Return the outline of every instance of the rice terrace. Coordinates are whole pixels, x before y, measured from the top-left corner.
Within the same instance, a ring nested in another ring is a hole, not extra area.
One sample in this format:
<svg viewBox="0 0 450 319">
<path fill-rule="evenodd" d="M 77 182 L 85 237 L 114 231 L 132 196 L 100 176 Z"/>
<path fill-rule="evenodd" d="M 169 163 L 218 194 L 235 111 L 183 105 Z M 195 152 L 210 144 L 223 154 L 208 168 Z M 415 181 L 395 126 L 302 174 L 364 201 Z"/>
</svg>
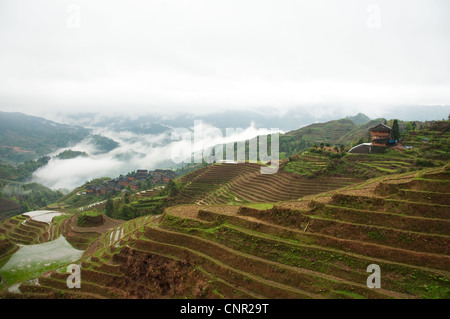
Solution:
<svg viewBox="0 0 450 319">
<path fill-rule="evenodd" d="M 401 144 L 372 147 L 371 152 L 348 152 L 351 146 L 328 147 L 317 144 L 280 160 L 279 171 L 274 174 L 260 174 L 261 163 L 217 163 L 194 165 L 177 176 L 163 181 L 165 170 L 154 174 L 161 182 L 136 190 L 129 189 L 107 198 L 101 194 L 101 190 L 121 182 L 120 178 L 91 181 L 39 210 L 7 217 L 0 223 L 0 256 L 1 298 L 73 298 L 80 299 L 103 298 L 189 298 L 202 299 L 257 298 L 307 299 L 338 298 L 386 299 L 450 298 L 450 204 L 449 121 L 435 121 L 413 131 L 404 132 Z M 69 288 L 67 267 L 71 264 L 80 266 L 81 288 Z M 368 266 L 374 264 L 381 268 L 381 283 L 379 288 L 368 287 Z M 145 171 L 141 170 L 124 178 L 131 185 Z"/>
<path fill-rule="evenodd" d="M 450 300 L 450 0 L 397 0 L 393 1 L 329 0 L 186 0 L 112 1 L 0 0 L 0 306 L 2 316 L 51 314 L 109 318 L 137 316 L 172 318 L 296 318 L 345 316 L 363 318 L 369 315 L 411 318 L 422 310 L 431 315 L 449 312 L 436 306 Z"/>
</svg>

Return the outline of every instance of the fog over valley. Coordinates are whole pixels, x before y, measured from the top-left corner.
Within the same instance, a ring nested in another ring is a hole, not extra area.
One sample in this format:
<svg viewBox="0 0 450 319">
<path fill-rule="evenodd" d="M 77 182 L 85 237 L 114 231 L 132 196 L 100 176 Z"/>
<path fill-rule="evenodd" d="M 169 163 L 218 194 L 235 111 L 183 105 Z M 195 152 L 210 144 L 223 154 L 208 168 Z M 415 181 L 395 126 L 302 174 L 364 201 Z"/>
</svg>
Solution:
<svg viewBox="0 0 450 319">
<path fill-rule="evenodd" d="M 150 299 L 142 313 L 163 312 L 169 319 L 191 314 L 214 316 L 256 314 L 260 317 L 288 317 L 299 310 L 299 299 L 449 299 L 450 295 L 450 0 L 19 0 L 0 0 L 0 299 Z M 93 308 L 114 313 L 131 309 L 115 303 Z M 36 317 L 36 307 L 20 307 L 33 313 Z M 207 306 L 189 300 L 209 300 Z M 157 299 L 173 300 L 173 304 L 159 303 Z M 279 304 L 270 299 L 293 300 Z M 1 314 L 10 314 L 6 306 Z"/>
<path fill-rule="evenodd" d="M 50 154 L 51 158 L 48 164 L 34 172 L 32 180 L 53 189 L 60 189 L 71 190 L 94 178 L 107 177 L 113 178 L 138 169 L 177 168 L 183 165 L 172 162 L 172 154 L 176 152 L 190 150 L 194 143 L 183 139 L 172 141 L 172 134 L 173 130 L 168 128 L 161 134 L 140 134 L 126 130 L 116 131 L 109 127 L 94 128 L 92 130 L 93 134 L 104 136 L 114 141 L 118 142 L 118 146 L 107 152 L 102 151 L 88 138 L 72 146 L 59 149 Z M 270 133 L 270 128 L 256 128 L 255 123 L 251 123 L 248 127 L 242 128 L 230 137 L 229 142 L 247 140 L 259 135 Z M 192 148 L 193 152 L 216 145 L 226 141 L 207 134 L 203 136 L 202 145 L 197 144 Z M 77 157 L 69 159 L 60 159 L 54 156 L 68 149 L 88 153 L 88 157 Z M 201 122 L 203 131 L 216 128 L 208 123 Z M 193 132 L 194 128 L 194 120 L 191 127 L 185 127 Z M 225 129 L 222 136 L 226 137 Z M 184 161 L 189 164 L 189 158 Z"/>
</svg>

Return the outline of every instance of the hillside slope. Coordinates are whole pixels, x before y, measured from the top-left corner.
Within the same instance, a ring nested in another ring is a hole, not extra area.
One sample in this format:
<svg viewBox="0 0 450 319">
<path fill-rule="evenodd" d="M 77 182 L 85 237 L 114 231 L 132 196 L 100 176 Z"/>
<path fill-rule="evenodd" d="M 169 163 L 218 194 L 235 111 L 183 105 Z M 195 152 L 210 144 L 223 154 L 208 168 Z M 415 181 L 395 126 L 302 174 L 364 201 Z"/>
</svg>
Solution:
<svg viewBox="0 0 450 319">
<path fill-rule="evenodd" d="M 404 142 L 414 146 L 391 148 L 383 154 L 350 154 L 330 148 L 313 148 L 281 161 L 278 173 L 262 176 L 259 164 L 228 164 L 218 163 L 201 167 L 169 183 L 166 188 L 130 195 L 127 205 L 148 209 L 147 215 L 97 229 L 82 229 L 75 224 L 76 215 L 64 215 L 54 219 L 50 225 L 27 220 L 24 216 L 16 216 L 0 224 L 0 266 L 10 258 L 20 244 L 30 245 L 53 239 L 62 234 L 74 247 L 85 250 L 80 260 L 83 281 L 81 289 L 71 290 L 66 285 L 66 268 L 58 266 L 33 281 L 25 281 L 20 284 L 20 293 L 4 289 L 0 297 L 7 298 L 315 298 L 450 298 L 450 171 L 448 142 L 450 122 L 438 122 L 404 136 Z M 369 289 L 365 283 L 368 277 L 367 266 L 377 264 L 381 270 L 381 289 Z M 94 209 L 101 213 L 106 204 L 78 208 Z M 122 194 L 114 199 L 113 206 L 126 198 Z M 75 211 L 75 205 L 66 202 L 68 211 Z M 156 205 L 164 205 L 164 210 L 150 208 Z"/>
<path fill-rule="evenodd" d="M 25 284 L 20 285 L 21 295 L 5 293 L 4 297 L 91 298 L 128 298 L 132 297 L 155 298 L 175 297 L 210 298 L 450 298 L 450 225 L 448 184 L 450 180 L 450 166 L 373 179 L 329 192 L 280 203 L 272 208 L 263 210 L 241 206 L 214 206 L 182 205 L 169 208 L 162 216 L 146 216 L 126 222 L 102 236 L 92 244 L 82 259 L 83 284 L 79 290 L 69 290 L 65 284 L 66 273 L 54 272 L 39 279 L 39 285 Z M 367 276 L 366 267 L 375 263 L 381 267 L 381 289 L 369 289 L 366 284 Z"/>
<path fill-rule="evenodd" d="M 60 148 L 71 146 L 89 137 L 91 143 L 97 148 L 99 152 L 107 152 L 117 147 L 117 142 L 103 136 L 91 134 L 91 130 L 78 126 L 57 123 L 43 118 L 28 115 L 16 112 L 12 113 L 6 112 L 0 112 L 0 160 L 16 164 L 29 160 L 33 160 L 46 155 Z"/>
<path fill-rule="evenodd" d="M 291 173 L 283 170 L 284 162 L 282 162 L 277 173 L 273 174 L 260 174 L 261 165 L 248 163 L 236 164 L 214 164 L 210 165 L 186 175 L 179 179 L 180 187 L 181 190 L 175 199 L 175 203 L 196 203 L 201 205 L 220 204 L 240 204 L 254 202 L 274 202 L 299 198 L 303 196 L 337 188 L 353 183 L 360 180 L 356 178 L 340 177 L 332 177 L 311 179 L 300 175 Z"/>
<path fill-rule="evenodd" d="M 55 149 L 68 146 L 71 143 L 76 143 L 87 137 L 91 132 L 87 129 L 53 122 L 39 117 L 31 116 L 20 113 L 14 113 L 0 112 L 0 150 L 0 155 L 2 159 L 17 163 L 36 158 L 46 155 Z"/>
</svg>

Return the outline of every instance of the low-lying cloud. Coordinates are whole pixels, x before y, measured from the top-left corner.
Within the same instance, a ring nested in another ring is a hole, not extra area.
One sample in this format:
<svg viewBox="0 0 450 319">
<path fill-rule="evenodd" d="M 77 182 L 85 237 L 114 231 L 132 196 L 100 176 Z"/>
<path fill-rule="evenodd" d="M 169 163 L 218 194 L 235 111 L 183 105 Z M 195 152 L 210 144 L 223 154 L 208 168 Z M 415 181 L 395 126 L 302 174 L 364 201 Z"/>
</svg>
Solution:
<svg viewBox="0 0 450 319">
<path fill-rule="evenodd" d="M 171 140 L 172 130 L 157 135 L 147 134 L 139 134 L 128 131 L 122 131 L 118 132 L 107 128 L 94 129 L 94 134 L 100 134 L 118 142 L 119 146 L 109 152 L 95 155 L 99 151 L 89 138 L 73 146 L 57 150 L 51 155 L 55 155 L 69 148 L 78 151 L 83 151 L 89 154 L 89 157 L 79 157 L 64 160 L 53 157 L 47 165 L 34 172 L 32 180 L 50 188 L 71 190 L 95 178 L 106 177 L 115 177 L 138 169 L 175 168 L 175 164 L 172 160 L 173 150 L 189 150 L 196 151 L 210 147 L 220 143 L 248 140 L 256 136 L 274 132 L 270 129 L 257 129 L 253 122 L 249 127 L 240 129 L 236 128 L 235 133 L 227 138 L 225 132 L 223 139 L 213 136 L 203 135 L 202 143 L 194 145 L 192 141 L 184 139 L 176 140 Z M 216 128 L 212 126 L 202 122 L 203 134 Z M 193 132 L 195 127 L 185 128 Z"/>
</svg>

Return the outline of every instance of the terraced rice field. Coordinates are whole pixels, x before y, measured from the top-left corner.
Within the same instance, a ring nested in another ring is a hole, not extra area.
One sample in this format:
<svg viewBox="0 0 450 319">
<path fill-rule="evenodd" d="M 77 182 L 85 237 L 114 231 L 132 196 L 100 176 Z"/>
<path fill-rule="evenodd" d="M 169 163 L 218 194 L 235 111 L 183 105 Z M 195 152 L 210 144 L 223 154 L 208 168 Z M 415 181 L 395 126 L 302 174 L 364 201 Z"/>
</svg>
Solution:
<svg viewBox="0 0 450 319">
<path fill-rule="evenodd" d="M 32 218 L 22 215 L 17 215 L 7 220 L 0 224 L 0 233 L 7 238 L 16 243 L 31 245 L 29 244 L 41 243 L 47 240 L 48 236 L 48 223 L 34 220 Z"/>
<path fill-rule="evenodd" d="M 184 183 L 180 196 L 179 203 L 197 203 L 203 205 L 228 204 L 241 204 L 251 202 L 275 202 L 296 199 L 307 195 L 326 191 L 355 183 L 359 179 L 339 177 L 334 177 L 310 179 L 300 175 L 279 170 L 276 174 L 260 174 L 260 165 L 246 163 L 244 164 L 229 164 L 211 165 L 200 170 L 187 175 L 180 181 Z"/>
<path fill-rule="evenodd" d="M 105 216 L 104 224 L 94 227 L 80 227 L 76 226 L 77 215 L 65 214 L 59 212 L 43 211 L 37 211 L 15 216 L 0 224 L 0 285 L 9 285 L 13 282 L 27 280 L 34 278 L 47 271 L 52 270 L 80 258 L 84 251 L 94 240 L 107 231 L 121 224 L 121 221 L 114 220 Z"/>
<path fill-rule="evenodd" d="M 294 173 L 302 175 L 311 175 L 323 168 L 328 164 L 328 159 L 318 154 L 311 153 L 305 152 L 305 155 L 300 155 L 293 157 L 297 160 L 291 161 L 285 166 L 285 171 Z"/>
<path fill-rule="evenodd" d="M 450 298 L 450 208 L 448 188 L 450 171 L 447 167 L 378 178 L 317 194 L 313 194 L 298 200 L 279 202 L 270 209 L 270 206 L 180 205 L 169 208 L 161 216 L 146 216 L 126 222 L 101 236 L 86 251 L 82 260 L 82 289 L 70 290 L 65 285 L 66 273 L 54 272 L 39 280 L 40 286 L 21 284 L 22 297 L 115 298 L 131 297 L 154 298 L 177 297 L 200 298 L 444 298 Z M 369 264 L 378 264 L 381 270 L 381 289 L 369 289 L 365 283 L 369 274 L 366 270 Z"/>
</svg>

